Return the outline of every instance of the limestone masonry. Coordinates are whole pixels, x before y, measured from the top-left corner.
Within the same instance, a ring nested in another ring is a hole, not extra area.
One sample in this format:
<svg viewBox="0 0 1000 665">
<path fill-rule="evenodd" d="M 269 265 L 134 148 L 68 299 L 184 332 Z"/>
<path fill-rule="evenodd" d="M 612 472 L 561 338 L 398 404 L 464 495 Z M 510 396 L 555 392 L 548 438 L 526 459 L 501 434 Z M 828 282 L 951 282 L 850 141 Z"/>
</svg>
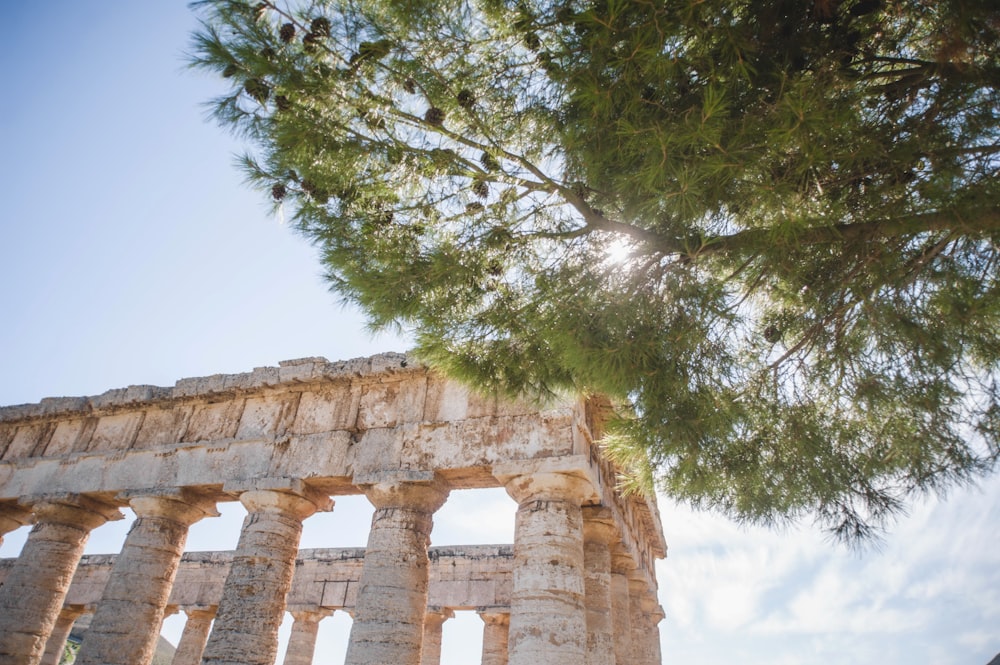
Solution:
<svg viewBox="0 0 1000 665">
<path fill-rule="evenodd" d="M 654 500 L 616 492 L 616 471 L 598 449 L 604 404 L 600 399 L 568 401 L 544 408 L 477 395 L 396 353 L 342 362 L 309 357 L 242 374 L 183 379 L 171 388 L 132 386 L 92 397 L 44 399 L 38 404 L 0 408 L 0 537 L 24 524 L 34 524 L 19 558 L 0 561 L 0 665 L 55 665 L 74 621 L 85 613 L 93 615 L 76 662 L 86 665 L 146 665 L 151 661 L 164 616 L 182 610 L 188 618 L 174 660 L 175 665 L 274 665 L 278 630 L 286 610 L 295 618 L 284 664 L 311 664 L 319 620 L 339 610 L 353 616 L 347 665 L 436 665 L 440 659 L 441 625 L 457 610 L 477 610 L 484 621 L 482 663 L 493 665 L 650 665 L 661 663 L 654 561 L 667 553 Z M 429 548 L 432 517 L 453 489 L 503 487 L 518 504 L 514 545 Z M 302 521 L 317 511 L 332 510 L 336 496 L 364 494 L 375 507 L 367 548 L 298 550 Z M 217 502 L 240 501 L 248 511 L 235 552 L 183 554 L 189 526 L 217 515 Z M 81 556 L 89 531 L 109 520 L 120 519 L 125 505 L 138 516 L 118 556 Z"/>
</svg>

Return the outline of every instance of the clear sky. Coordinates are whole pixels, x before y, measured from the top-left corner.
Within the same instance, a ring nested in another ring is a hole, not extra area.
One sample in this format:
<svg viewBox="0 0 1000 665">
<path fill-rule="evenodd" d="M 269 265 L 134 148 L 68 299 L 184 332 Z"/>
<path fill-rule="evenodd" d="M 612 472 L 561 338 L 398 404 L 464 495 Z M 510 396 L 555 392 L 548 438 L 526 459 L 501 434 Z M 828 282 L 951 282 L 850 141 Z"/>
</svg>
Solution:
<svg viewBox="0 0 1000 665">
<path fill-rule="evenodd" d="M 222 90 L 216 81 L 184 68 L 184 55 L 195 19 L 181 0 L 7 2 L 0 50 L 0 201 L 0 404 L 35 402 L 46 396 L 91 395 L 131 384 L 172 385 L 178 378 L 242 371 L 305 355 L 341 359 L 406 348 L 405 338 L 368 336 L 362 318 L 325 289 L 315 251 L 269 213 L 263 195 L 246 189 L 232 161 L 240 146 L 207 119 L 201 104 Z M 660 501 L 670 556 L 659 565 L 660 595 L 667 617 L 661 624 L 664 662 L 681 665 L 841 663 L 985 665 L 1000 649 L 1000 479 L 996 475 L 979 487 L 952 492 L 946 501 L 918 501 L 878 549 L 856 554 L 830 542 L 809 525 L 783 532 L 739 528 L 721 518 Z M 434 544 L 510 542 L 514 505 L 502 492 L 456 493 L 435 519 Z M 372 510 L 362 498 L 342 498 L 333 513 L 308 519 L 302 546 L 361 546 Z M 464 615 L 445 623 L 444 664 L 478 663 L 479 619 Z M 223 517 L 193 527 L 188 549 L 233 548 L 242 516 L 238 505 L 226 504 Z M 340 613 L 322 623 L 316 663 L 341 663 L 349 618 Z M 114 552 L 119 548 L 128 524 L 114 523 L 94 533 L 88 552 Z M 25 535 L 23 530 L 6 537 L 0 556 L 16 556 Z M 164 635 L 176 642 L 184 620 L 178 615 L 167 620 Z"/>
</svg>

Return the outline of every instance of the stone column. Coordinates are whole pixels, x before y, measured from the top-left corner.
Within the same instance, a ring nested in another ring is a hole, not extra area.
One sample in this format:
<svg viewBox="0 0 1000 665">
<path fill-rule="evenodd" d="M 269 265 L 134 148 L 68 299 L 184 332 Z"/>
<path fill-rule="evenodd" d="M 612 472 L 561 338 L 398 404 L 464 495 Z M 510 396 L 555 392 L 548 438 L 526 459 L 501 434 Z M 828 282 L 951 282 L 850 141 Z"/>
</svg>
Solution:
<svg viewBox="0 0 1000 665">
<path fill-rule="evenodd" d="M 185 608 L 187 619 L 179 642 L 172 661 L 172 665 L 198 665 L 201 660 L 212 622 L 217 609 L 214 605 L 207 607 L 199 607 Z"/>
<path fill-rule="evenodd" d="M 513 665 L 579 665 L 585 662 L 587 637 L 584 598 L 584 564 L 581 501 L 594 493 L 590 481 L 568 472 L 539 471 L 534 473 L 500 477 L 509 493 L 520 504 L 516 515 L 509 643 L 509 662 Z"/>
<path fill-rule="evenodd" d="M 54 627 L 46 643 L 44 652 L 41 661 L 41 665 L 59 665 L 71 630 L 78 617 L 84 613 L 85 607 L 80 605 L 65 605 L 59 614 Z"/>
<path fill-rule="evenodd" d="M 611 567 L 611 591 L 614 645 L 614 650 L 616 662 L 621 664 L 630 663 L 632 655 L 632 639 L 631 612 L 628 575 L 636 566 L 635 562 L 620 544 L 612 548 Z"/>
<path fill-rule="evenodd" d="M 629 579 L 630 612 L 632 643 L 632 662 L 638 665 L 660 665 L 661 660 L 658 624 L 663 617 L 663 612 L 656 599 L 655 593 L 651 590 L 646 580 L 640 576 L 636 570 Z"/>
<path fill-rule="evenodd" d="M 146 665 L 152 661 L 158 641 L 167 603 L 185 544 L 189 526 L 207 516 L 217 516 L 214 501 L 188 489 L 175 489 L 132 491 L 119 495 L 119 499 L 127 501 L 137 516 L 113 565 L 108 582 L 76 661 L 80 665 Z"/>
<path fill-rule="evenodd" d="M 315 645 L 320 621 L 325 617 L 333 614 L 334 609 L 318 608 L 301 609 L 297 608 L 290 610 L 294 620 L 283 661 L 284 665 L 311 665 L 314 657 Z"/>
<path fill-rule="evenodd" d="M 480 616 L 484 622 L 483 640 L 481 665 L 508 665 L 508 645 L 510 618 L 509 612 L 485 612 L 480 612 Z"/>
<path fill-rule="evenodd" d="M 364 485 L 365 494 L 376 508 L 373 518 L 362 570 L 345 665 L 419 665 L 427 600 L 429 563 L 427 551 L 434 512 L 444 504 L 448 494 L 447 488 L 431 480 L 421 482 L 389 480 Z"/>
<path fill-rule="evenodd" d="M 439 665 L 440 663 L 443 623 L 448 619 L 454 617 L 454 612 L 446 608 L 429 607 L 425 614 L 420 665 Z"/>
<path fill-rule="evenodd" d="M 0 589 L 0 665 L 37 665 L 43 656 L 45 645 L 55 625 L 67 592 L 91 530 L 110 520 L 122 519 L 122 515 L 113 504 L 81 495 L 62 495 L 25 500 L 31 505 L 35 524 L 26 541 L 20 556 Z"/>
<path fill-rule="evenodd" d="M 648 627 L 646 634 L 648 642 L 648 650 L 652 658 L 652 662 L 656 665 L 662 665 L 662 656 L 660 634 L 658 625 L 665 617 L 665 611 L 654 598 L 652 608 L 645 613 Z"/>
<path fill-rule="evenodd" d="M 278 630 L 283 618 L 287 593 L 290 587 L 304 519 L 318 510 L 330 510 L 333 502 L 327 496 L 319 494 L 297 479 L 263 479 L 248 485 L 223 487 L 227 491 L 241 491 L 240 500 L 248 511 L 223 591 L 213 629 L 206 645 L 203 658 L 204 665 L 273 665 L 277 654 Z"/>
<path fill-rule="evenodd" d="M 594 506 L 583 509 L 585 593 L 587 636 L 586 665 L 616 665 L 613 636 L 611 590 L 611 561 L 610 546 L 619 538 L 611 511 L 604 507 Z"/>
</svg>

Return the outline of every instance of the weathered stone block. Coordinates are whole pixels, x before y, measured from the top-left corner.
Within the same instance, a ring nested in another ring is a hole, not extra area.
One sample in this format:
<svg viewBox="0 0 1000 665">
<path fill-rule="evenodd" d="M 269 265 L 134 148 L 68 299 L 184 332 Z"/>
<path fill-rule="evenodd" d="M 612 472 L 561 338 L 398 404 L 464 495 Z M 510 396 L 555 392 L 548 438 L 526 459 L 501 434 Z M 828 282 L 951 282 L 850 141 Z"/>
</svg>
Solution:
<svg viewBox="0 0 1000 665">
<path fill-rule="evenodd" d="M 362 393 L 358 412 L 357 429 L 389 428 L 404 422 L 420 422 L 424 417 L 424 400 L 426 393 L 426 380 L 422 378 L 366 384 Z"/>
<path fill-rule="evenodd" d="M 102 451 L 125 450 L 131 447 L 142 421 L 143 412 L 130 412 L 121 414 L 103 416 L 99 418 L 95 430 L 87 447 L 87 451 Z"/>
<path fill-rule="evenodd" d="M 361 385 L 344 382 L 317 390 L 303 393 L 300 399 L 296 416 L 292 429 L 296 434 L 311 434 L 341 429 L 353 431 L 356 429 L 358 409 L 361 397 Z"/>
<path fill-rule="evenodd" d="M 180 441 L 182 433 L 186 430 L 189 419 L 193 411 L 193 406 L 176 406 L 160 408 L 154 407 L 146 409 L 143 421 L 140 427 L 133 448 L 138 449 L 154 448 L 174 444 Z"/>
<path fill-rule="evenodd" d="M 58 422 L 47 446 L 45 447 L 44 456 L 49 457 L 61 456 L 72 453 L 84 429 L 85 419 L 71 419 Z"/>
<path fill-rule="evenodd" d="M 299 399 L 299 393 L 283 393 L 275 396 L 266 396 L 250 398 L 246 400 L 235 436 L 239 439 L 248 439 L 267 438 L 283 434 L 289 427 L 294 419 Z"/>
<path fill-rule="evenodd" d="M 39 423 L 37 424 L 26 424 L 17 428 L 12 439 L 5 452 L 3 459 L 10 460 L 30 457 L 46 443 L 51 431 L 48 423 Z"/>
<path fill-rule="evenodd" d="M 216 403 L 201 404 L 195 407 L 186 431 L 183 437 L 184 441 L 194 442 L 229 439 L 234 438 L 243 406 L 243 400 L 235 400 Z"/>
</svg>

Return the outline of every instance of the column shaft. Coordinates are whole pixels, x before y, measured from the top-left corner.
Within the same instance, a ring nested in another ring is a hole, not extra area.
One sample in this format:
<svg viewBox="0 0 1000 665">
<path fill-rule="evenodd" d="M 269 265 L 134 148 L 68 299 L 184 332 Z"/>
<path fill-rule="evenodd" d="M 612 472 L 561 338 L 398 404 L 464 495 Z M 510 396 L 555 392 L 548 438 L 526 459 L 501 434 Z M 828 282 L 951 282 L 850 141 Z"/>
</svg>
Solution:
<svg viewBox="0 0 1000 665">
<path fill-rule="evenodd" d="M 623 664 L 631 662 L 632 643 L 631 610 L 629 596 L 629 584 L 627 574 L 635 565 L 629 555 L 622 551 L 613 551 L 612 558 L 611 591 L 615 663 Z"/>
<path fill-rule="evenodd" d="M 114 564 L 106 587 L 76 661 L 80 665 L 146 665 L 151 662 L 155 652 L 168 599 L 184 548 L 189 525 L 208 515 L 217 515 L 213 502 L 186 491 L 169 490 L 156 493 L 121 497 L 129 502 L 137 517 Z"/>
<path fill-rule="evenodd" d="M 33 509 L 36 523 L 29 535 L 20 556 L 0 589 L 0 665 L 37 665 L 43 656 L 45 645 L 56 623 L 67 592 L 91 530 L 110 519 L 121 519 L 121 513 L 113 506 L 84 497 L 74 496 L 35 502 Z"/>
<path fill-rule="evenodd" d="M 345 665 L 419 665 L 420 661 L 428 587 L 428 548 L 433 514 L 447 499 L 447 490 L 433 483 L 388 482 L 370 485 L 366 490 L 369 500 L 376 506 L 363 565 Z"/>
<path fill-rule="evenodd" d="M 629 580 L 631 631 L 632 637 L 632 661 L 638 665 L 660 665 L 661 659 L 658 624 L 663 615 L 654 592 L 650 590 L 646 581 L 634 575 Z"/>
<path fill-rule="evenodd" d="M 484 622 L 483 640 L 481 665 L 508 665 L 508 646 L 510 617 L 509 613 L 482 612 L 480 616 Z"/>
<path fill-rule="evenodd" d="M 203 660 L 204 665 L 274 665 L 277 652 L 278 629 L 283 619 L 287 593 L 290 587 L 304 519 L 313 513 L 322 503 L 331 504 L 328 497 L 310 499 L 296 493 L 267 489 L 244 491 L 239 498 L 248 511 L 230 570 L 225 583 L 213 629 L 206 645 Z"/>
<path fill-rule="evenodd" d="M 325 616 L 329 616 L 333 610 L 318 609 L 312 610 L 297 610 L 291 612 L 294 620 L 284 658 L 283 665 L 311 665 L 313 661 L 319 623 Z"/>
<path fill-rule="evenodd" d="M 73 626 L 78 617 L 83 613 L 84 608 L 80 606 L 64 606 L 60 612 L 53 629 L 47 641 L 40 665 L 59 665 L 62 658 L 66 643 Z"/>
<path fill-rule="evenodd" d="M 539 473 L 517 477 L 506 483 L 507 490 L 519 504 L 516 518 L 509 646 L 509 662 L 513 665 L 580 665 L 586 658 L 586 615 L 584 603 L 584 568 L 581 499 L 587 492 L 583 481 L 573 476 L 560 473 Z"/>
<path fill-rule="evenodd" d="M 440 661 L 442 640 L 442 629 L 445 621 L 454 616 L 453 611 L 446 609 L 428 608 L 425 615 L 420 665 L 439 665 Z"/>
<path fill-rule="evenodd" d="M 216 612 L 216 608 L 186 609 L 187 619 L 183 631 L 172 661 L 172 665 L 198 665 L 201 661 L 205 645 L 207 641 L 211 624 Z"/>
<path fill-rule="evenodd" d="M 584 520 L 584 554 L 587 637 L 586 665 L 614 665 L 616 661 L 614 650 L 613 630 L 611 612 L 611 558 L 610 545 L 618 538 L 610 512 L 606 509 L 598 507 L 583 508 Z"/>
</svg>

